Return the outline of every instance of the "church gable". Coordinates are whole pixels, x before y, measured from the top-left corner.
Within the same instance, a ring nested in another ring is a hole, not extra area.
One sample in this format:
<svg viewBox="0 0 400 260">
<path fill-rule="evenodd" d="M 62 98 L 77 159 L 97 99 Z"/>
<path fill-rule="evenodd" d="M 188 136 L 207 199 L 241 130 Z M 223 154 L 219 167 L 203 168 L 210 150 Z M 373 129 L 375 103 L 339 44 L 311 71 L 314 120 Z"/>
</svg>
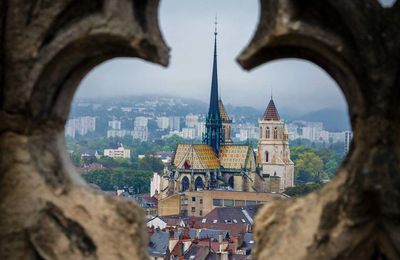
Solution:
<svg viewBox="0 0 400 260">
<path fill-rule="evenodd" d="M 205 145 L 178 144 L 173 161 L 173 164 L 176 168 L 181 169 L 218 169 L 220 166 L 217 158 L 211 146 Z"/>
</svg>

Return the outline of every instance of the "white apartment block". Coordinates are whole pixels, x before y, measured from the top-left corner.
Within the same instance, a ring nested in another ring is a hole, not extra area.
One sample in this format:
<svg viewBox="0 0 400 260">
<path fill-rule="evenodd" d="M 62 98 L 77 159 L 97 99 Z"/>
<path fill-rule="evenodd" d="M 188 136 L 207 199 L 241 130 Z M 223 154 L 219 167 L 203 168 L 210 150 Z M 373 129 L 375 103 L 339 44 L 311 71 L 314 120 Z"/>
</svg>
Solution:
<svg viewBox="0 0 400 260">
<path fill-rule="evenodd" d="M 245 141 L 249 139 L 257 139 L 259 138 L 259 134 L 258 127 L 257 127 L 253 125 L 239 125 L 240 126 L 238 128 L 239 132 L 235 137 L 241 141 Z"/>
<path fill-rule="evenodd" d="M 136 117 L 134 121 L 134 127 L 147 127 L 148 122 L 148 118 L 146 117 L 138 116 L 140 117 Z"/>
<path fill-rule="evenodd" d="M 336 142 L 344 142 L 344 138 L 345 136 L 344 132 L 329 132 L 329 142 L 335 143 Z"/>
<path fill-rule="evenodd" d="M 111 120 L 113 121 L 109 121 L 108 124 L 109 129 L 114 130 L 120 130 L 121 128 L 121 121 L 117 120 Z"/>
<path fill-rule="evenodd" d="M 146 141 L 148 141 L 148 130 L 147 126 L 135 126 L 133 131 L 132 133 L 133 139 L 138 139 L 143 142 Z"/>
<path fill-rule="evenodd" d="M 182 135 L 184 139 L 195 139 L 196 137 L 196 130 L 193 126 L 193 128 L 183 128 L 182 131 Z"/>
<path fill-rule="evenodd" d="M 104 156 L 107 156 L 113 158 L 123 158 L 130 159 L 130 149 L 125 149 L 122 145 L 116 149 L 104 149 Z"/>
<path fill-rule="evenodd" d="M 173 116 L 175 117 L 169 117 L 169 125 L 170 131 L 180 131 L 181 127 L 180 129 L 180 117 Z"/>
<path fill-rule="evenodd" d="M 107 133 L 107 138 L 120 137 L 129 136 L 127 135 L 132 135 L 132 131 L 126 130 L 122 129 L 124 130 L 108 130 Z"/>
<path fill-rule="evenodd" d="M 353 138 L 353 132 L 349 131 L 345 131 L 347 132 L 344 132 L 344 152 L 347 153 L 349 152 L 351 142 Z"/>
<path fill-rule="evenodd" d="M 295 121 L 287 125 L 287 128 L 289 132 L 289 136 L 291 140 L 300 138 L 303 139 L 307 139 L 313 141 L 320 141 L 321 139 L 321 133 L 323 130 L 323 123 L 319 122 L 296 121 Z"/>
<path fill-rule="evenodd" d="M 196 138 L 202 138 L 206 131 L 206 127 L 205 122 L 198 122 L 195 127 L 196 127 Z"/>
<path fill-rule="evenodd" d="M 198 122 L 199 117 L 197 115 L 189 114 L 187 116 L 186 114 L 185 120 L 185 124 L 187 128 L 191 128 L 195 127 Z"/>
<path fill-rule="evenodd" d="M 169 127 L 169 123 L 170 121 L 168 117 L 157 117 L 156 121 L 157 123 L 158 128 L 162 129 L 165 130 L 163 129 L 168 129 Z"/>
<path fill-rule="evenodd" d="M 96 120 L 95 117 L 91 117 L 87 116 L 85 117 L 80 117 L 68 120 L 66 126 L 65 130 L 65 134 L 74 138 L 76 137 L 76 134 L 83 136 L 90 132 L 94 132 L 95 130 L 95 124 Z"/>
</svg>

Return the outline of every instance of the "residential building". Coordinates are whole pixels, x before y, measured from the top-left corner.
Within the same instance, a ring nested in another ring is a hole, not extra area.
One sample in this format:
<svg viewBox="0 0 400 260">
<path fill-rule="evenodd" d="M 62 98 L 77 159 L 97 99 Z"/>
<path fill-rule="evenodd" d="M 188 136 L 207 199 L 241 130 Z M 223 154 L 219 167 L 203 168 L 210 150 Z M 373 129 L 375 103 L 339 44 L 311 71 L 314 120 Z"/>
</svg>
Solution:
<svg viewBox="0 0 400 260">
<path fill-rule="evenodd" d="M 178 133 L 181 129 L 180 124 L 180 117 L 174 116 L 170 117 L 169 118 L 169 127 L 170 131 L 178 131 Z"/>
<path fill-rule="evenodd" d="M 70 119 L 67 121 L 65 131 L 66 136 L 70 136 L 75 139 L 76 135 L 84 136 L 87 134 L 96 130 L 96 118 L 94 117 L 84 116 L 86 117 L 81 117 Z"/>
<path fill-rule="evenodd" d="M 130 149 L 125 149 L 122 145 L 116 149 L 104 149 L 104 156 L 107 156 L 113 158 L 123 158 L 130 159 Z"/>
<path fill-rule="evenodd" d="M 147 127 L 148 123 L 148 119 L 147 117 L 139 116 L 140 117 L 136 117 L 134 120 L 134 127 Z"/>
<path fill-rule="evenodd" d="M 182 135 L 184 139 L 191 139 L 191 140 L 196 138 L 196 129 L 193 127 L 189 128 L 182 128 Z"/>
<path fill-rule="evenodd" d="M 349 131 L 346 131 L 344 134 L 345 138 L 344 136 L 344 152 L 347 153 L 349 152 L 352 139 L 353 139 L 353 132 Z"/>
<path fill-rule="evenodd" d="M 113 120 L 108 122 L 108 125 L 109 129 L 114 130 L 120 130 L 121 128 L 121 121 L 115 119 Z"/>
<path fill-rule="evenodd" d="M 204 135 L 206 130 L 205 123 L 206 122 L 198 122 L 195 127 L 196 129 L 196 138 L 197 138 L 201 140 L 203 139 L 203 135 Z"/>
<path fill-rule="evenodd" d="M 121 130 L 107 130 L 107 138 L 119 137 L 130 136 L 134 133 L 133 132 L 128 130 L 123 129 Z"/>
<path fill-rule="evenodd" d="M 160 186 L 161 178 L 159 174 L 155 172 L 154 171 L 150 184 L 150 195 L 153 196 L 158 195 L 158 194 L 160 191 Z"/>
<path fill-rule="evenodd" d="M 189 114 L 187 116 L 186 114 L 185 120 L 185 124 L 187 128 L 194 128 L 198 122 L 199 117 L 197 115 Z"/>
<path fill-rule="evenodd" d="M 277 198 L 284 199 L 288 197 L 279 193 L 251 192 L 225 191 L 217 190 L 204 190 L 202 191 L 186 191 L 181 195 L 180 206 L 180 213 L 183 215 L 197 217 L 203 217 L 216 208 L 221 207 L 242 207 L 268 203 Z M 164 206 L 163 204 L 159 204 L 159 208 Z"/>
<path fill-rule="evenodd" d="M 168 117 L 157 117 L 156 121 L 157 123 L 158 128 L 162 129 L 163 130 L 168 129 L 169 127 L 169 123 L 170 121 Z"/>
<path fill-rule="evenodd" d="M 142 123 L 138 123 L 138 126 L 135 126 L 132 132 L 132 135 L 133 139 L 138 139 L 143 142 L 148 141 L 149 134 L 147 126 L 145 126 L 139 125 Z M 147 125 L 147 123 L 145 124 Z"/>
</svg>

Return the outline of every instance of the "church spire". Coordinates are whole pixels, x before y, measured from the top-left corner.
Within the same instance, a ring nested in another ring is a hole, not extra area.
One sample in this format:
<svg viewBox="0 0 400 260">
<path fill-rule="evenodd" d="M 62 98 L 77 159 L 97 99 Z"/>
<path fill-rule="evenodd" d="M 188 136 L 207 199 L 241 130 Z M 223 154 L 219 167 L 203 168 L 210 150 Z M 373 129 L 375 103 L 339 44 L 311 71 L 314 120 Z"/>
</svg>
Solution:
<svg viewBox="0 0 400 260">
<path fill-rule="evenodd" d="M 215 21 L 214 42 L 214 53 L 213 62 L 212 75 L 211 90 L 210 103 L 209 110 L 209 114 L 212 113 L 216 113 L 218 110 L 218 97 L 219 93 L 218 89 L 218 85 L 217 64 L 217 18 Z"/>
<path fill-rule="evenodd" d="M 220 147 L 223 142 L 224 144 L 224 136 L 222 128 L 222 123 L 221 116 L 219 110 L 219 95 L 218 86 L 217 63 L 217 19 L 215 20 L 214 43 L 214 52 L 212 73 L 210 101 L 208 114 L 206 120 L 206 131 L 203 143 L 207 144 L 212 147 L 217 154 L 219 154 Z"/>
</svg>

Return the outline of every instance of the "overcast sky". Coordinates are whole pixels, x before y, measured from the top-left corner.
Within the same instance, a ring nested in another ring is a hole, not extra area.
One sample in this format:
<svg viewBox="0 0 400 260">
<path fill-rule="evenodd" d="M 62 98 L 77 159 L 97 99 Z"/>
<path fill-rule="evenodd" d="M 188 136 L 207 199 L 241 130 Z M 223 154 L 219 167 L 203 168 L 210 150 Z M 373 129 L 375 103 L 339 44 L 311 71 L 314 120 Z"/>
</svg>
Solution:
<svg viewBox="0 0 400 260">
<path fill-rule="evenodd" d="M 343 95 L 332 78 L 316 65 L 306 61 L 290 59 L 276 61 L 265 64 L 249 72 L 242 70 L 235 60 L 238 55 L 251 39 L 254 32 L 259 14 L 258 0 L 161 0 L 160 15 L 161 28 L 165 39 L 171 50 L 170 66 L 166 68 L 136 59 L 127 58 L 110 60 L 98 66 L 90 72 L 82 82 L 77 95 L 81 97 L 113 96 L 149 94 L 164 94 L 201 99 L 208 102 L 210 90 L 213 44 L 214 16 L 218 12 L 218 63 L 219 85 L 221 90 L 222 98 L 226 104 L 252 106 L 258 108 L 264 108 L 269 100 L 271 89 L 277 106 L 302 113 L 323 108 L 337 108 L 346 109 L 346 105 Z"/>
</svg>

